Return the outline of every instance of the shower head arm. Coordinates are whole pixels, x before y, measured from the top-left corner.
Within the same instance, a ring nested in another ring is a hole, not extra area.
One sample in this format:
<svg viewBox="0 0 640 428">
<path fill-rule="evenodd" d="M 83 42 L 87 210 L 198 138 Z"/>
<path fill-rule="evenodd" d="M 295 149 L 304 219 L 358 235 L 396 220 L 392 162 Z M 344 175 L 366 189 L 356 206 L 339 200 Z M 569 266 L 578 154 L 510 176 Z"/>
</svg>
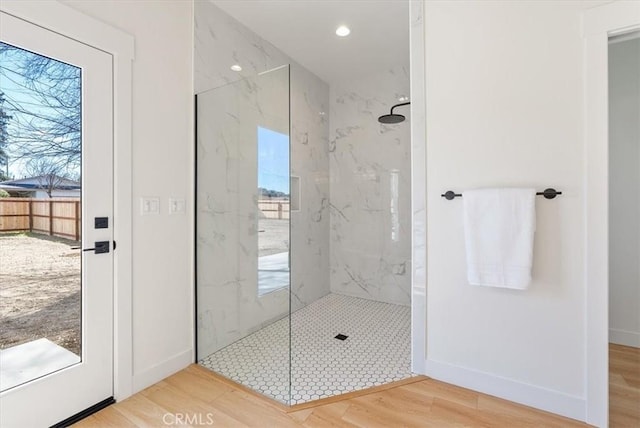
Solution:
<svg viewBox="0 0 640 428">
<path fill-rule="evenodd" d="M 393 112 L 396 107 L 404 106 L 407 105 L 411 104 L 410 102 L 406 102 L 404 103 L 397 104 L 393 106 L 392 107 L 390 113 L 391 115 L 395 114 Z"/>
</svg>

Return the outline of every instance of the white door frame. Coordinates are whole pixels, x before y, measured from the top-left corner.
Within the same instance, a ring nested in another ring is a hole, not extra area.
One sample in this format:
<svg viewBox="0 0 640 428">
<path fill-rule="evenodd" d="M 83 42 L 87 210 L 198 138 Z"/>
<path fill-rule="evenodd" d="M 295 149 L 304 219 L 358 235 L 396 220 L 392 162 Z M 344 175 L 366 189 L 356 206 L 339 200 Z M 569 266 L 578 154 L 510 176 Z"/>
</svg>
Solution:
<svg viewBox="0 0 640 428">
<path fill-rule="evenodd" d="M 114 399 L 121 400 L 132 394 L 133 355 L 132 350 L 132 229 L 132 156 L 131 149 L 132 139 L 131 106 L 132 100 L 132 61 L 134 57 L 134 40 L 132 36 L 56 1 L 42 1 L 36 2 L 16 0 L 1 0 L 0 10 L 34 24 L 113 55 L 113 68 L 114 172 L 114 209 L 113 232 L 114 239 L 117 243 L 117 249 L 114 253 L 114 344 Z"/>
<path fill-rule="evenodd" d="M 583 26 L 585 46 L 585 131 L 586 145 L 585 149 L 586 257 L 586 411 L 586 422 L 598 426 L 608 426 L 608 296 L 608 233 L 608 156 L 609 152 L 608 129 L 608 41 L 610 37 L 640 28 L 640 2 L 630 1 L 621 1 L 586 10 L 583 15 Z"/>
</svg>

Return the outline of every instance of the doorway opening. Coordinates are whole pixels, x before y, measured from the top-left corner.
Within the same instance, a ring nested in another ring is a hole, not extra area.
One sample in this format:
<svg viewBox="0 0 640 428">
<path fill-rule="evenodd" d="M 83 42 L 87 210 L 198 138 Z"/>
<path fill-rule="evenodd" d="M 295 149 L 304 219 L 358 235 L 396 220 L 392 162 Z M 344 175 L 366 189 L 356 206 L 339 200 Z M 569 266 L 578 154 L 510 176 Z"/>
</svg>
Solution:
<svg viewBox="0 0 640 428">
<path fill-rule="evenodd" d="M 609 421 L 611 426 L 631 426 L 640 423 L 640 318 L 640 31 L 610 37 L 608 46 L 609 106 L 609 321 Z"/>
</svg>

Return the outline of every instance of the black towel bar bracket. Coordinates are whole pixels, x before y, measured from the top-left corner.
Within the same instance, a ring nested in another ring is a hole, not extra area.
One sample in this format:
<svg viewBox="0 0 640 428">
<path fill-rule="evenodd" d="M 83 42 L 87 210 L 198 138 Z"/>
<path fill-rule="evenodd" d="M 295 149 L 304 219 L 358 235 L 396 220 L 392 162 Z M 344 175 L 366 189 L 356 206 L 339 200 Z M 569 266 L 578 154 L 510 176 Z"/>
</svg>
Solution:
<svg viewBox="0 0 640 428">
<path fill-rule="evenodd" d="M 541 192 L 537 192 L 536 195 L 544 196 L 544 198 L 549 199 L 553 199 L 557 196 L 563 193 L 552 188 L 548 188 Z M 462 197 L 462 194 L 458 194 L 454 192 L 449 190 L 440 196 L 448 200 L 452 200 L 457 197 Z"/>
</svg>

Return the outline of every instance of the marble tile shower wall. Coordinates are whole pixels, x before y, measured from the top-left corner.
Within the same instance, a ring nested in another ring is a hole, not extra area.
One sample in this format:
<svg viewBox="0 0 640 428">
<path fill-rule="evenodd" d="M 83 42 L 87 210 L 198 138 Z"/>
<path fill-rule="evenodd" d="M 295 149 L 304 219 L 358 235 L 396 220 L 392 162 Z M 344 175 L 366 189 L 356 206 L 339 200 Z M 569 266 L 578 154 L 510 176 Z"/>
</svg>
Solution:
<svg viewBox="0 0 640 428">
<path fill-rule="evenodd" d="M 223 101 L 208 105 L 212 119 L 208 120 L 200 116 L 203 112 L 199 109 L 199 128 L 210 134 L 198 135 L 198 152 L 210 155 L 206 161 L 199 158 L 198 207 L 199 219 L 197 240 L 198 320 L 198 359 L 202 358 L 243 337 L 289 312 L 289 293 L 277 292 L 258 298 L 257 293 L 257 246 L 251 231 L 255 230 L 255 204 L 238 204 L 240 192 L 257 192 L 257 180 L 249 170 L 256 167 L 245 160 L 254 156 L 243 152 L 247 147 L 235 147 L 230 150 L 214 135 L 215 117 L 223 117 L 239 106 L 231 103 L 225 111 L 224 97 L 231 99 L 237 95 L 230 83 L 287 64 L 291 64 L 291 174 L 301 178 L 301 210 L 291 214 L 291 272 L 292 310 L 296 310 L 329 293 L 329 160 L 328 156 L 329 134 L 329 86 L 210 2 L 195 2 L 194 86 L 196 94 L 216 88 Z M 245 171 L 247 176 L 234 187 L 222 186 L 230 175 Z M 241 64 L 244 70 L 239 73 L 230 70 L 231 64 Z M 246 129 L 246 139 L 255 139 L 255 129 Z"/>
<path fill-rule="evenodd" d="M 406 115 L 407 121 L 393 125 L 378 124 L 377 118 L 383 114 L 388 114 L 391 106 L 398 103 L 399 96 L 409 96 L 409 66 L 408 64 L 352 81 L 331 85 L 330 138 L 330 170 L 331 252 L 330 263 L 332 292 L 390 303 L 409 305 L 411 293 L 411 173 L 409 107 L 400 107 L 394 112 Z"/>
</svg>

